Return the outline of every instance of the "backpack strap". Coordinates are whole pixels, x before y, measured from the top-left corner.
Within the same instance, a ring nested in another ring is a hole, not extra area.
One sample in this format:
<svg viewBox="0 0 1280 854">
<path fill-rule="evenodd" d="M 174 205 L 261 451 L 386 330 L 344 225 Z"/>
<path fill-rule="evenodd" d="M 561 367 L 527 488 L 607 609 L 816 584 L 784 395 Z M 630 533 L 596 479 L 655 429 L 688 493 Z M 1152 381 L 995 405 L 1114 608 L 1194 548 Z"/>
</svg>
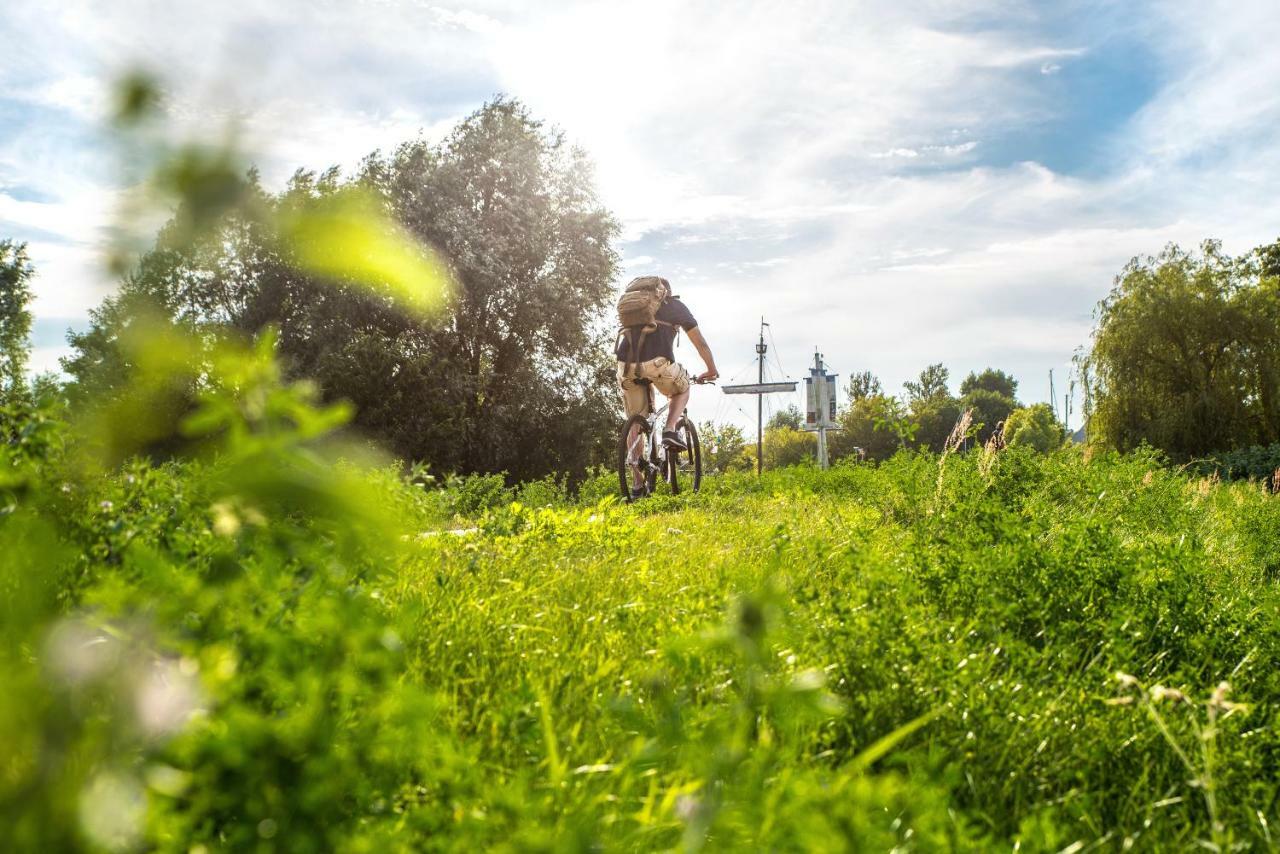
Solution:
<svg viewBox="0 0 1280 854">
<path fill-rule="evenodd" d="M 651 332 L 656 331 L 658 326 L 676 327 L 678 336 L 679 327 L 669 322 L 655 319 L 653 323 L 640 326 L 625 327 L 619 330 L 619 343 L 625 341 L 627 345 L 627 357 L 624 361 L 623 376 L 639 379 L 639 359 L 644 341 Z"/>
<path fill-rule="evenodd" d="M 639 369 L 640 357 L 643 344 L 649 333 L 656 328 L 657 323 L 623 328 L 620 332 L 621 339 L 627 343 L 627 355 L 624 360 L 623 377 L 639 378 Z"/>
</svg>

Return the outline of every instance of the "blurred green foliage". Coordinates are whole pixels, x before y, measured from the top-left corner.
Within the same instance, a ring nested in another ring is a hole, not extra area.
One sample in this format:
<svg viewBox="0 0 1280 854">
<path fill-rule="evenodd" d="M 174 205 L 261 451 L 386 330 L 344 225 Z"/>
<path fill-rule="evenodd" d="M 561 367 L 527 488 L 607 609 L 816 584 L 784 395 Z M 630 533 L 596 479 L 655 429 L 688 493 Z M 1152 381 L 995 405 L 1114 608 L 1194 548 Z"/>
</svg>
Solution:
<svg viewBox="0 0 1280 854">
<path fill-rule="evenodd" d="M 764 431 L 763 442 L 764 465 L 769 468 L 776 468 L 804 464 L 815 461 L 817 444 L 816 434 L 785 426 L 775 426 Z"/>
<path fill-rule="evenodd" d="M 1252 480 L 1266 482 L 1274 492 L 1280 489 L 1280 481 L 1275 477 L 1280 468 L 1280 443 L 1265 446 L 1255 445 L 1223 453 L 1215 454 L 1203 459 L 1191 461 L 1187 467 L 1191 470 L 1207 476 L 1215 474 L 1223 479 L 1236 480 Z"/>
<path fill-rule="evenodd" d="M 704 471 L 711 473 L 721 473 L 733 471 L 743 471 L 754 468 L 754 444 L 750 444 L 742 429 L 732 424 L 718 424 L 708 421 L 698 425 Z"/>
</svg>

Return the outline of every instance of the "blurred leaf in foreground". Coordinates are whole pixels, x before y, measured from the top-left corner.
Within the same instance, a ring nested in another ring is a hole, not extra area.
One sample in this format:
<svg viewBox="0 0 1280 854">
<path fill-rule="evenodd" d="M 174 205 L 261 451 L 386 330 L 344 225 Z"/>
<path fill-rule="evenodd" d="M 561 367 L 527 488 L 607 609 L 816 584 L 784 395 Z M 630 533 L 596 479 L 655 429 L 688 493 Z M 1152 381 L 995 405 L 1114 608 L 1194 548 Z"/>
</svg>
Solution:
<svg viewBox="0 0 1280 854">
<path fill-rule="evenodd" d="M 353 187 L 316 201 L 305 208 L 281 214 L 279 221 L 280 234 L 293 250 L 296 264 L 302 271 L 332 279 L 354 282 L 394 297 L 400 305 L 420 314 L 429 314 L 440 308 L 449 290 L 450 277 L 446 266 L 429 250 L 422 246 L 404 229 L 383 212 L 374 197 L 366 191 Z"/>
<path fill-rule="evenodd" d="M 158 84 L 153 76 L 141 70 L 136 70 L 125 77 L 116 85 L 114 96 L 115 103 L 112 118 L 119 127 L 133 126 L 155 114 L 160 104 L 161 96 Z"/>
</svg>

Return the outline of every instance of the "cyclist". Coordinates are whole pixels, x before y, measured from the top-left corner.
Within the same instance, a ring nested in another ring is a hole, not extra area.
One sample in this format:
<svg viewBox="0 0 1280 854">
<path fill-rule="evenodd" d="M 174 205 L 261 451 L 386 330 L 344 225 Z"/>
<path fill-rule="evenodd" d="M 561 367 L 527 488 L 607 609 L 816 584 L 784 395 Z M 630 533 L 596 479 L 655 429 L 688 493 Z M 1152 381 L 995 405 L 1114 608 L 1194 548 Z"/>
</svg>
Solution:
<svg viewBox="0 0 1280 854">
<path fill-rule="evenodd" d="M 691 312 L 678 297 L 671 294 L 670 283 L 664 278 L 658 278 L 658 293 L 662 301 L 654 316 L 657 322 L 655 329 L 643 338 L 636 361 L 629 364 L 628 342 L 622 341 L 615 352 L 619 361 L 617 374 L 627 417 L 637 414 L 648 414 L 649 400 L 647 385 L 651 384 L 669 399 L 669 409 L 663 437 L 665 446 L 681 452 L 688 448 L 676 430 L 689 398 L 690 378 L 684 367 L 675 361 L 673 346 L 678 330 L 684 329 L 707 369 L 696 378 L 699 383 L 713 381 L 719 377 L 712 353 Z"/>
</svg>

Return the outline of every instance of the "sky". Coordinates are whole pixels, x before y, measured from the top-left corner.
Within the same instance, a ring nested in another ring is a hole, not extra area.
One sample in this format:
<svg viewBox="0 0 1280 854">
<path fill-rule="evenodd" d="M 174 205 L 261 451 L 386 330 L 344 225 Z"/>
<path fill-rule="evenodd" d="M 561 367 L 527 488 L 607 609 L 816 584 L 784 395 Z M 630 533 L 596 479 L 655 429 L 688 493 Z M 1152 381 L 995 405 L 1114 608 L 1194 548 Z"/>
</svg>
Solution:
<svg viewBox="0 0 1280 854">
<path fill-rule="evenodd" d="M 1280 238 L 1280 7 L 1275 0 L 1017 2 L 1013 0 L 893 0 L 889 2 L 471 2 L 412 0 L 221 2 L 29 0 L 0 6 L 0 234 L 26 242 L 36 267 L 34 367 L 56 369 L 68 328 L 84 329 L 88 311 L 114 288 L 101 263 L 127 192 L 120 147 L 106 126 L 112 82 L 132 69 L 148 70 L 163 79 L 176 133 L 195 137 L 235 129 L 269 186 L 279 187 L 296 168 L 353 167 L 364 155 L 421 135 L 434 140 L 497 93 L 512 95 L 591 154 L 602 201 L 622 222 L 620 286 L 635 274 L 664 274 L 697 316 L 725 380 L 754 380 L 753 347 L 762 316 L 771 326 L 770 377 L 802 378 L 818 350 L 833 373 L 873 370 L 891 394 L 933 361 L 950 367 L 953 392 L 967 373 L 992 365 L 1015 375 L 1024 402 L 1047 400 L 1051 368 L 1061 395 L 1074 351 L 1089 343 L 1093 310 L 1128 259 L 1215 237 L 1234 255 Z M 752 399 L 699 387 L 690 406 L 696 418 L 753 423 Z M 686 342 L 677 358 L 700 371 L 698 356 Z M 799 400 L 782 394 L 768 399 L 771 410 Z"/>
</svg>

